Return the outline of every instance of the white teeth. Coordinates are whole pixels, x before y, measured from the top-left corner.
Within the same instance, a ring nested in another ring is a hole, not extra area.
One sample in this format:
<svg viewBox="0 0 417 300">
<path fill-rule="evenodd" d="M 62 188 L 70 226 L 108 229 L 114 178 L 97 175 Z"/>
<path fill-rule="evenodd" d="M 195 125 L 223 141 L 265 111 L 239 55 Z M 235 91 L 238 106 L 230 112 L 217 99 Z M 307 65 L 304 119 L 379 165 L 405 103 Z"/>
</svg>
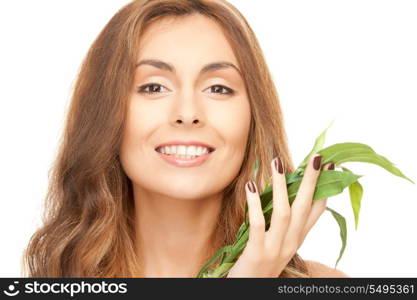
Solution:
<svg viewBox="0 0 417 300">
<path fill-rule="evenodd" d="M 205 147 L 192 145 L 190 146 L 181 145 L 175 146 L 177 145 L 170 145 L 172 146 L 167 146 L 161 147 L 156 151 L 166 154 L 170 155 L 174 155 L 183 158 L 188 158 L 203 155 L 208 153 L 209 149 Z"/>
<path fill-rule="evenodd" d="M 163 147 L 159 148 L 159 151 L 165 154 L 169 154 L 171 153 L 170 148 L 171 147 Z"/>
<path fill-rule="evenodd" d="M 187 147 L 183 145 L 179 145 L 178 147 L 177 145 L 177 150 L 175 154 L 182 155 L 186 155 L 187 152 L 186 151 Z"/>
<path fill-rule="evenodd" d="M 197 151 L 196 153 L 196 146 L 190 146 L 186 147 L 186 154 L 187 156 L 196 155 Z"/>
</svg>

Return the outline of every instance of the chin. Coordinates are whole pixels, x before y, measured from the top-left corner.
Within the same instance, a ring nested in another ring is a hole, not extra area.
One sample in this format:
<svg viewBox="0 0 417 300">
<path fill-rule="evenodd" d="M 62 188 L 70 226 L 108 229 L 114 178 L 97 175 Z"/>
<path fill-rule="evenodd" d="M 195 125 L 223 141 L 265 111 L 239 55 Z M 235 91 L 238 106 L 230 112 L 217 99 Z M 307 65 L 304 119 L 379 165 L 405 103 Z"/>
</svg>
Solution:
<svg viewBox="0 0 417 300">
<path fill-rule="evenodd" d="M 206 194 L 207 194 L 210 189 L 206 186 L 193 185 L 192 183 L 187 183 L 189 184 L 183 185 L 172 186 L 169 188 L 170 192 L 169 195 L 173 197 L 182 198 L 200 198 Z"/>
</svg>

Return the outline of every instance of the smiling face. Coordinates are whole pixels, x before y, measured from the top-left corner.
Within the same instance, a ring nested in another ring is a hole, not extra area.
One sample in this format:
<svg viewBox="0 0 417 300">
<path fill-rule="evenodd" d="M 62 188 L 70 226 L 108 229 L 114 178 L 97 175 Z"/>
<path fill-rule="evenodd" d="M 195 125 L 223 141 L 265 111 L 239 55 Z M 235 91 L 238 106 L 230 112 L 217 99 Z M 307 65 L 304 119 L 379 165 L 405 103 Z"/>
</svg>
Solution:
<svg viewBox="0 0 417 300">
<path fill-rule="evenodd" d="M 219 25 L 202 15 L 193 15 L 176 19 L 166 18 L 155 22 L 147 28 L 140 40 L 140 51 L 137 63 L 142 62 L 136 69 L 134 84 L 130 98 L 125 130 L 119 155 L 124 170 L 133 183 L 134 188 L 176 199 L 199 199 L 219 193 L 235 178 L 243 162 L 250 127 L 251 111 L 243 80 L 239 73 L 239 66 L 232 50 Z M 155 149 L 160 145 L 172 141 L 197 141 L 213 146 L 216 150 L 207 155 L 207 159 L 197 165 L 185 166 L 184 162 L 170 163 Z"/>
</svg>

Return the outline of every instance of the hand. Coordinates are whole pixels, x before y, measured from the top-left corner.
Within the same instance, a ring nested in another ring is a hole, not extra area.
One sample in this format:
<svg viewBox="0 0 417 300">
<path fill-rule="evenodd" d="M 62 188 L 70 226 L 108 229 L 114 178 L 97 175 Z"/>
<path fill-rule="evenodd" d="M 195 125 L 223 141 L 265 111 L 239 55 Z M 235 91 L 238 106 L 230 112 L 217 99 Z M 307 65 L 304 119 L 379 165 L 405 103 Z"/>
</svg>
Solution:
<svg viewBox="0 0 417 300">
<path fill-rule="evenodd" d="M 281 167 L 282 173 L 278 173 L 279 158 L 272 160 L 271 165 L 273 176 L 273 208 L 270 227 L 265 233 L 265 219 L 263 214 L 258 190 L 253 182 L 254 193 L 248 188 L 250 183 L 246 184 L 246 189 L 249 219 L 249 236 L 247 244 L 241 255 L 228 273 L 227 277 L 272 277 L 277 278 L 285 268 L 305 239 L 307 234 L 326 208 L 327 198 L 312 201 L 317 181 L 320 171 L 321 155 L 312 156 L 307 166 L 295 199 L 290 207 L 289 203 L 285 175 L 285 170 Z M 322 168 L 325 170 L 334 169 L 334 164 L 328 163 Z M 318 169 L 314 169 L 314 164 Z"/>
</svg>

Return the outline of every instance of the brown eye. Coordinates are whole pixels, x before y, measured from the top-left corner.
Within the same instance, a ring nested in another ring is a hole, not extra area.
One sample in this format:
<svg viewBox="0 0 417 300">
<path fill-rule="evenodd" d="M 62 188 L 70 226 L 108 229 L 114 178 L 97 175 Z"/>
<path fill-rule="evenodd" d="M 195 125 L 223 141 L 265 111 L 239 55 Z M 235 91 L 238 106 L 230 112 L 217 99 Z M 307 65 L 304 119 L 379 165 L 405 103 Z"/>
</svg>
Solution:
<svg viewBox="0 0 417 300">
<path fill-rule="evenodd" d="M 154 94 L 159 93 L 160 93 L 160 90 L 163 86 L 159 84 L 155 83 L 151 83 L 149 84 L 143 85 L 138 88 L 138 93 Z M 229 94 L 234 94 L 234 91 L 231 89 L 222 85 L 214 85 L 210 87 L 213 92 L 215 93 L 224 95 Z"/>
<path fill-rule="evenodd" d="M 227 94 L 234 94 L 234 91 L 231 89 L 222 85 L 215 85 L 211 86 L 212 91 L 214 91 L 214 93 L 224 94 L 224 95 Z M 227 91 L 225 92 L 221 92 L 222 91 Z M 220 93 L 219 92 L 220 90 Z"/>
<path fill-rule="evenodd" d="M 160 88 L 162 88 L 162 85 L 155 83 L 151 83 L 149 84 L 143 85 L 138 88 L 138 93 L 142 93 L 151 94 L 160 93 Z M 151 89 L 148 89 L 149 88 Z"/>
</svg>

